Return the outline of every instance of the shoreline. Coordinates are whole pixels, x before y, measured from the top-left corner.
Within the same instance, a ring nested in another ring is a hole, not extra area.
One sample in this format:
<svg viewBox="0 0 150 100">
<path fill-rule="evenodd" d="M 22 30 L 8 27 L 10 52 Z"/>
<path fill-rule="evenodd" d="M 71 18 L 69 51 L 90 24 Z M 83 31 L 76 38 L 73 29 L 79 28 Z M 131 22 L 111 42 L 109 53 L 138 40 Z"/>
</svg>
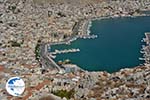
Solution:
<svg viewBox="0 0 150 100">
<path fill-rule="evenodd" d="M 132 18 L 141 17 L 150 16 L 150 15 L 142 14 L 141 15 L 129 16 L 130 15 L 126 16 L 117 16 L 119 17 L 112 16 L 104 17 L 92 18 L 85 20 L 84 24 L 85 23 L 84 29 L 81 31 L 84 32 L 80 35 L 78 35 L 74 36 L 76 37 L 72 36 L 68 38 L 66 38 L 68 39 L 60 42 L 56 42 L 50 43 L 49 47 L 51 45 L 67 44 L 71 44 L 71 42 L 73 42 L 78 39 L 81 38 L 86 39 L 82 37 L 85 36 L 83 35 L 90 37 L 92 34 L 90 30 L 90 29 L 92 26 L 92 21 L 105 19 L 116 18 Z M 82 71 L 95 72 L 100 72 L 98 71 L 90 71 L 82 69 L 81 67 L 77 65 L 79 69 L 80 68 Z M 58 66 L 60 66 L 56 63 L 58 62 L 55 62 L 55 60 L 51 58 Z M 120 70 L 127 69 L 127 68 L 122 68 L 124 69 L 120 69 L 119 71 L 116 71 L 119 72 Z M 102 72 L 107 72 L 105 70 L 103 71 L 99 71 Z M 128 69 L 132 69 L 130 68 L 128 68 Z M 113 72 L 113 73 L 117 73 L 115 72 Z M 137 65 L 140 66 L 142 65 Z M 109 73 L 108 71 L 107 73 Z M 79 33 L 79 30 L 78 31 Z"/>
<path fill-rule="evenodd" d="M 84 37 L 85 33 L 88 37 L 89 36 L 92 34 L 90 30 L 90 29 L 92 26 L 92 21 L 98 20 L 99 22 L 99 20 L 108 19 L 113 18 L 111 19 L 118 18 L 130 18 L 143 17 L 150 16 L 150 14 L 140 14 L 136 15 L 132 15 L 120 16 L 115 17 L 117 16 L 106 16 L 90 18 L 86 20 L 85 20 L 84 24 L 86 24 L 84 27 L 84 29 L 82 29 L 82 33 L 80 36 L 80 34 L 73 36 L 68 37 L 67 39 L 59 42 L 51 42 L 51 45 L 65 44 L 69 44 L 74 41 L 78 39 L 78 38 L 82 38 L 83 35 Z M 79 34 L 79 30 L 78 28 L 78 32 Z"/>
<path fill-rule="evenodd" d="M 88 35 L 92 34 L 91 33 L 90 29 L 92 26 L 92 21 L 99 20 L 97 21 L 113 18 L 111 19 L 118 18 L 132 18 L 143 17 L 150 16 L 150 14 L 140 14 L 136 15 L 131 15 L 119 16 L 120 15 L 116 16 L 115 15 L 111 16 L 106 16 L 98 17 L 94 18 L 96 17 L 88 19 L 88 24 L 86 29 L 88 30 L 86 30 Z"/>
</svg>

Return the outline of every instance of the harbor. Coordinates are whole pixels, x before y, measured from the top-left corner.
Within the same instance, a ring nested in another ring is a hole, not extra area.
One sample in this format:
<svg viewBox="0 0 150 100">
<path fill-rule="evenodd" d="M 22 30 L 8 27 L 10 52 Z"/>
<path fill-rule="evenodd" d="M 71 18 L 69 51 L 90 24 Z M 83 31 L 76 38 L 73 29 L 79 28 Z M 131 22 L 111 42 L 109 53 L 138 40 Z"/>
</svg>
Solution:
<svg viewBox="0 0 150 100">
<path fill-rule="evenodd" d="M 63 66 L 64 66 L 66 65 L 61 66 L 57 64 L 55 60 L 58 55 L 62 54 L 73 53 L 80 52 L 80 49 L 79 48 L 75 48 L 60 50 L 55 49 L 54 51 L 51 51 L 52 46 L 61 45 L 71 45 L 72 42 L 77 40 L 78 39 L 94 39 L 98 37 L 98 35 L 91 34 L 90 36 L 90 32 L 91 22 L 90 20 L 86 21 L 88 20 L 80 20 L 79 22 L 75 23 L 75 24 L 72 30 L 74 34 L 74 35 L 71 36 L 67 38 L 60 42 L 49 42 L 45 44 L 41 44 L 41 46 L 40 50 L 41 50 L 40 54 L 41 56 L 40 61 L 42 65 L 43 68 L 54 68 L 55 70 L 55 67 L 58 71 L 60 73 L 64 72 L 64 70 Z M 85 71 L 81 68 L 79 67 L 76 69 L 79 69 L 83 71 Z"/>
<path fill-rule="evenodd" d="M 59 65 L 53 60 L 55 59 L 57 54 L 72 53 L 79 52 L 80 50 L 79 48 L 75 49 L 74 48 L 72 49 L 58 50 L 53 51 L 55 52 L 50 51 L 51 49 L 51 44 L 41 44 L 40 49 L 41 50 L 40 53 L 41 57 L 40 58 L 40 62 L 41 64 L 43 69 L 47 68 L 52 69 L 56 69 L 58 73 L 59 73 L 61 74 L 67 72 L 65 71 L 69 69 L 68 68 L 70 69 L 69 70 L 73 69 L 75 71 L 79 70 L 81 71 L 85 71 L 79 67 L 78 66 L 73 64 L 69 64 L 70 67 L 67 66 L 69 65 L 67 64 Z"/>
<path fill-rule="evenodd" d="M 149 28 L 147 20 L 150 18 L 148 17 L 136 17 L 132 18 L 130 17 L 126 17 L 124 18 L 113 18 L 107 19 L 93 20 L 91 23 L 93 24 L 88 25 L 87 30 L 90 29 L 90 35 L 83 34 L 76 37 L 77 40 L 68 45 L 63 44 L 59 45 L 51 46 L 53 50 L 52 51 L 64 49 L 75 48 L 80 48 L 81 52 L 75 54 L 71 53 L 65 54 L 66 53 L 58 54 L 57 57 L 53 60 L 56 62 L 67 59 L 69 59 L 74 63 L 81 67 L 82 69 L 90 71 L 98 71 L 103 70 L 107 71 L 111 73 L 123 68 L 130 68 L 134 66 L 143 65 L 145 58 L 141 58 L 144 53 L 143 51 L 140 51 L 143 43 L 141 40 L 144 36 L 144 32 L 149 31 L 147 28 L 148 26 Z M 137 29 L 137 26 L 141 30 L 140 33 Z"/>
<path fill-rule="evenodd" d="M 79 33 L 83 33 L 81 34 L 75 35 L 75 36 L 73 35 L 67 38 L 60 42 L 54 42 L 48 43 L 47 47 L 45 49 L 47 48 L 48 49 L 44 51 L 48 52 L 46 53 L 46 57 L 50 62 L 50 64 L 55 65 L 53 66 L 59 70 L 61 69 L 58 69 L 62 66 L 60 66 L 55 62 L 58 62 L 62 60 L 62 59 L 58 59 L 60 60 L 57 59 L 61 57 L 59 56 L 65 56 L 65 54 L 73 55 L 72 54 L 72 53 L 79 52 L 77 55 L 80 53 L 80 49 L 77 47 L 72 47 L 72 45 L 70 49 L 69 47 L 67 48 L 61 48 L 61 47 L 60 45 L 65 46 L 67 43 L 67 45 L 71 45 L 74 44 L 76 41 L 85 40 L 87 39 L 88 40 L 97 38 L 100 34 L 101 35 L 103 36 L 103 34 L 91 31 L 90 28 L 92 24 L 94 21 L 93 22 L 89 21 L 81 21 L 81 22 L 76 24 L 80 25 L 79 24 L 82 26 L 78 27 L 78 31 L 75 27 L 74 31 Z M 143 50 L 150 48 L 144 48 L 147 46 L 143 46 L 143 49 L 139 52 L 145 56 L 143 57 L 141 57 L 139 53 L 138 56 L 137 54 L 138 58 L 135 62 L 137 63 L 138 61 L 138 64 L 137 65 L 144 64 L 140 61 L 144 61 L 148 63 L 149 59 L 146 55 L 149 55 Z M 143 41 L 144 43 L 146 40 L 148 45 L 150 38 L 149 40 L 149 35 L 147 35 L 147 33 L 144 35 L 147 37 L 140 41 L 142 42 Z M 77 65 L 81 67 L 82 69 L 86 70 L 86 68 L 83 68 L 82 65 L 83 64 L 75 63 Z M 80 29 L 82 29 L 84 27 L 85 30 L 81 32 Z M 53 47 L 59 46 L 60 48 L 54 48 Z M 62 58 L 65 59 L 70 59 L 69 57 L 65 57 L 67 58 Z M 96 61 L 93 65 L 97 66 L 96 65 Z M 76 61 L 73 59 L 71 59 L 71 61 Z M 123 65 L 121 66 L 126 66 L 124 65 L 126 64 L 122 63 Z M 107 19 L 110 20 L 115 20 L 113 19 Z M 91 34 L 93 33 L 98 33 L 96 34 Z M 129 18 L 124 18 L 127 19 L 131 19 Z M 94 47 L 89 47 L 92 48 L 96 48 Z M 106 51 L 107 51 L 107 49 L 103 50 Z M 130 66 L 134 66 L 132 65 L 127 65 Z M 84 50 L 81 52 L 85 52 Z M 52 49 L 51 51 L 52 47 L 53 49 L 53 51 Z M 106 20 L 101 20 L 104 21 Z M 101 50 L 103 49 L 102 47 Z M 101 56 L 103 55 L 102 53 Z M 91 65 L 92 67 L 92 64 L 90 64 Z M 113 35 L 112 37 L 114 37 Z M 114 41 L 116 41 L 115 39 Z M 73 42 L 74 40 L 75 42 Z M 92 42 L 91 44 L 93 44 Z M 114 49 L 113 47 L 112 49 Z M 149 50 L 145 50 L 147 51 Z M 104 56 L 103 58 L 105 58 Z M 134 65 L 136 66 L 136 64 Z M 78 39 L 80 40 L 77 40 Z M 102 60 L 103 62 L 103 59 Z"/>
<path fill-rule="evenodd" d="M 105 100 L 109 99 L 119 100 L 126 99 L 145 100 L 150 99 L 149 88 L 150 66 L 135 67 L 142 63 L 138 60 L 143 53 L 148 60 L 148 52 L 149 48 L 147 45 L 143 45 L 143 49 L 140 54 L 141 45 L 141 41 L 145 32 L 150 32 L 150 18 L 141 17 L 135 18 L 123 18 L 128 16 L 132 17 L 135 16 L 139 16 L 148 14 L 150 9 L 149 0 L 0 0 L 0 25 L 1 29 L 0 34 L 0 78 L 0 100 L 63 100 Z M 25 83 L 25 91 L 21 93 L 16 89 L 17 81 L 14 80 L 9 82 L 10 77 L 20 77 Z M 11 94 L 6 87 L 7 83 L 10 83 Z M 146 10 L 145 14 L 138 13 L 143 9 Z M 17 95 L 19 96 L 13 96 L 12 93 Z M 81 68 L 85 70 L 81 72 Z"/>
</svg>

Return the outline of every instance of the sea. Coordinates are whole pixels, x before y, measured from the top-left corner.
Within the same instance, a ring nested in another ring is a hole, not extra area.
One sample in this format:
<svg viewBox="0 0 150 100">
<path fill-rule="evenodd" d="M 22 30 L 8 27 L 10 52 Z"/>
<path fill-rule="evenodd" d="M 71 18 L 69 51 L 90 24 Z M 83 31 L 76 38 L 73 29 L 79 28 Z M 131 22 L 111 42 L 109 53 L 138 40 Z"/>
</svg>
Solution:
<svg viewBox="0 0 150 100">
<path fill-rule="evenodd" d="M 60 50 L 75 48 L 79 48 L 81 52 L 62 54 L 58 54 L 54 60 L 57 62 L 60 61 L 65 61 L 63 60 L 68 59 L 72 62 L 70 63 L 76 64 L 83 69 L 89 71 L 106 71 L 110 73 L 116 72 L 124 68 L 131 68 L 135 67 L 144 63 L 145 62 L 138 59 L 144 55 L 140 53 L 141 48 L 144 43 L 140 41 L 145 37 L 144 33 L 146 32 L 150 32 L 150 17 L 148 16 L 144 16 L 140 17 L 125 17 L 101 19 L 92 21 L 90 29 L 90 34 L 94 34 L 99 36 L 95 39 L 78 39 L 70 44 L 71 45 L 64 45 L 66 44 L 60 45 L 55 45 L 51 47 L 53 52 L 55 49 Z"/>
</svg>

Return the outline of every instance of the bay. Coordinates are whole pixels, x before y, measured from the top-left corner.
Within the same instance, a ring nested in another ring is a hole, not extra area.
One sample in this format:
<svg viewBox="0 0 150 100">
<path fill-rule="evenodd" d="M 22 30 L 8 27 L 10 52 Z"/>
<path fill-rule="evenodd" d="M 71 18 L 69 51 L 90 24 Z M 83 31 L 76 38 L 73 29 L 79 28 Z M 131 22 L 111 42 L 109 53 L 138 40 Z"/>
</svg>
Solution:
<svg viewBox="0 0 150 100">
<path fill-rule="evenodd" d="M 60 60 L 70 59 L 72 63 L 76 64 L 82 68 L 89 71 L 106 71 L 112 73 L 118 71 L 123 68 L 131 68 L 143 63 L 143 62 L 139 60 L 139 57 L 142 57 L 142 53 L 141 55 L 140 51 L 143 43 L 140 41 L 145 37 L 144 34 L 146 32 L 150 32 L 150 17 L 146 16 L 141 16 L 143 17 L 137 17 L 133 18 L 129 17 L 121 18 L 112 18 L 92 21 L 92 25 L 90 29 L 91 33 L 94 34 L 98 35 L 98 38 L 94 39 L 79 39 L 71 43 L 71 45 L 58 45 L 52 46 L 52 52 L 56 49 L 61 50 L 63 49 L 78 48 L 80 49 L 80 52 L 64 54 L 59 54 L 55 59 L 56 63 Z"/>
</svg>

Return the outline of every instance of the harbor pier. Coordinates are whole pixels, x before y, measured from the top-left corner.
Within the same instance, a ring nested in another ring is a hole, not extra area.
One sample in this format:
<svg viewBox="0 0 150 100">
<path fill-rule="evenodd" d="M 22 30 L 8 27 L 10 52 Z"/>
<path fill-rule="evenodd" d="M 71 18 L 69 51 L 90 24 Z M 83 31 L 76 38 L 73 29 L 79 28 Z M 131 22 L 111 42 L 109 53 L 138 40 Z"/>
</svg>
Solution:
<svg viewBox="0 0 150 100">
<path fill-rule="evenodd" d="M 64 50 L 55 50 L 54 52 L 50 52 L 51 55 L 61 54 L 65 53 L 69 53 L 78 52 L 81 50 L 79 49 L 67 49 L 69 50 L 66 49 Z"/>
<path fill-rule="evenodd" d="M 98 37 L 97 35 L 82 35 L 80 36 L 79 37 L 79 38 L 88 39 L 94 39 Z"/>
</svg>

